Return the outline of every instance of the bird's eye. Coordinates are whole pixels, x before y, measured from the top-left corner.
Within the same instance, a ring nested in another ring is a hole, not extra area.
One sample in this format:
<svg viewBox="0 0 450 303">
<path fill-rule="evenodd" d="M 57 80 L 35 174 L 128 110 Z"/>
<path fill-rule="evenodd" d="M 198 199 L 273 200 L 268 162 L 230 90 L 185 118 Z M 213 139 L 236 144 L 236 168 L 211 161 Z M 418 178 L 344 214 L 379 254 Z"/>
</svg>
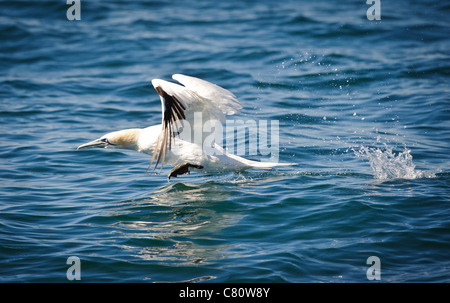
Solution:
<svg viewBox="0 0 450 303">
<path fill-rule="evenodd" d="M 108 147 L 109 146 L 115 146 L 117 145 L 112 143 L 106 138 L 101 138 L 100 141 L 106 143 Z"/>
</svg>

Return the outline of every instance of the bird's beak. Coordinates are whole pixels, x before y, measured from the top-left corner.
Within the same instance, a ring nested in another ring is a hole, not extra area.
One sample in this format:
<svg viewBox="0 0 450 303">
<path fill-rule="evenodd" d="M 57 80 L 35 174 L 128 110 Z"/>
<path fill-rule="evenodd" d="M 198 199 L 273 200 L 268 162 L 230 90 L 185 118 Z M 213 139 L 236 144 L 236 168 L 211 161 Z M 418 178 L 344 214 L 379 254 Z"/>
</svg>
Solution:
<svg viewBox="0 0 450 303">
<path fill-rule="evenodd" d="M 77 150 L 83 149 L 96 148 L 105 148 L 108 144 L 108 142 L 104 140 L 98 139 L 93 141 L 92 141 L 88 143 L 83 144 L 78 147 Z"/>
</svg>

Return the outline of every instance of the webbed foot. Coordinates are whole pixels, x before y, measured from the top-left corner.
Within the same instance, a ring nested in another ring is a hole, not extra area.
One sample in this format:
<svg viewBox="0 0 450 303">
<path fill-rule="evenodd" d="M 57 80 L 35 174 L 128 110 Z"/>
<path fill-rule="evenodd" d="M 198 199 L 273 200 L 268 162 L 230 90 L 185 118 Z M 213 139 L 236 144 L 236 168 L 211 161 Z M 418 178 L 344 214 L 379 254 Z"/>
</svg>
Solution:
<svg viewBox="0 0 450 303">
<path fill-rule="evenodd" d="M 168 177 L 169 181 L 171 177 L 177 177 L 178 175 L 185 174 L 190 174 L 189 167 L 193 167 L 199 169 L 203 169 L 203 167 L 204 166 L 195 164 L 189 163 L 183 163 L 176 166 L 172 169 L 168 175 Z"/>
</svg>

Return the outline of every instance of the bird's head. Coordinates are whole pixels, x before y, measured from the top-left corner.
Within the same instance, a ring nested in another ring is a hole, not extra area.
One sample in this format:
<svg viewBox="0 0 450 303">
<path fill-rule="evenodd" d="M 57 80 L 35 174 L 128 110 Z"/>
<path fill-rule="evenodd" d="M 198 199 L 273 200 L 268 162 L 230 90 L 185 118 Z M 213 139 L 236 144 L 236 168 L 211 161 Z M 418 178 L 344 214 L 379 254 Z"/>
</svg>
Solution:
<svg viewBox="0 0 450 303">
<path fill-rule="evenodd" d="M 127 129 L 125 130 L 117 131 L 106 134 L 100 138 L 90 142 L 80 145 L 77 149 L 99 148 L 120 149 L 131 149 L 133 150 L 137 148 L 137 144 L 139 129 Z"/>
</svg>

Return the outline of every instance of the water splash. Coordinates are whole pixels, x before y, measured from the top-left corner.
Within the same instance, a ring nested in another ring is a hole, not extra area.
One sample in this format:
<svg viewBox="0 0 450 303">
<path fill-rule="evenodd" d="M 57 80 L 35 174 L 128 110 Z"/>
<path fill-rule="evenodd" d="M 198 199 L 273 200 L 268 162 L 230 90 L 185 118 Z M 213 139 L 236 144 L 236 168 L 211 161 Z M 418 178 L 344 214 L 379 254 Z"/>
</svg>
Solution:
<svg viewBox="0 0 450 303">
<path fill-rule="evenodd" d="M 412 160 L 413 158 L 410 153 L 411 151 L 405 147 L 404 151 L 397 154 L 393 152 L 392 148 L 384 144 L 384 149 L 378 148 L 372 148 L 361 146 L 359 150 L 353 150 L 356 156 L 368 159 L 371 167 L 374 173 L 374 177 L 381 180 L 400 178 L 408 179 L 427 178 L 431 178 L 435 177 L 435 174 L 429 171 L 417 170 Z"/>
</svg>

